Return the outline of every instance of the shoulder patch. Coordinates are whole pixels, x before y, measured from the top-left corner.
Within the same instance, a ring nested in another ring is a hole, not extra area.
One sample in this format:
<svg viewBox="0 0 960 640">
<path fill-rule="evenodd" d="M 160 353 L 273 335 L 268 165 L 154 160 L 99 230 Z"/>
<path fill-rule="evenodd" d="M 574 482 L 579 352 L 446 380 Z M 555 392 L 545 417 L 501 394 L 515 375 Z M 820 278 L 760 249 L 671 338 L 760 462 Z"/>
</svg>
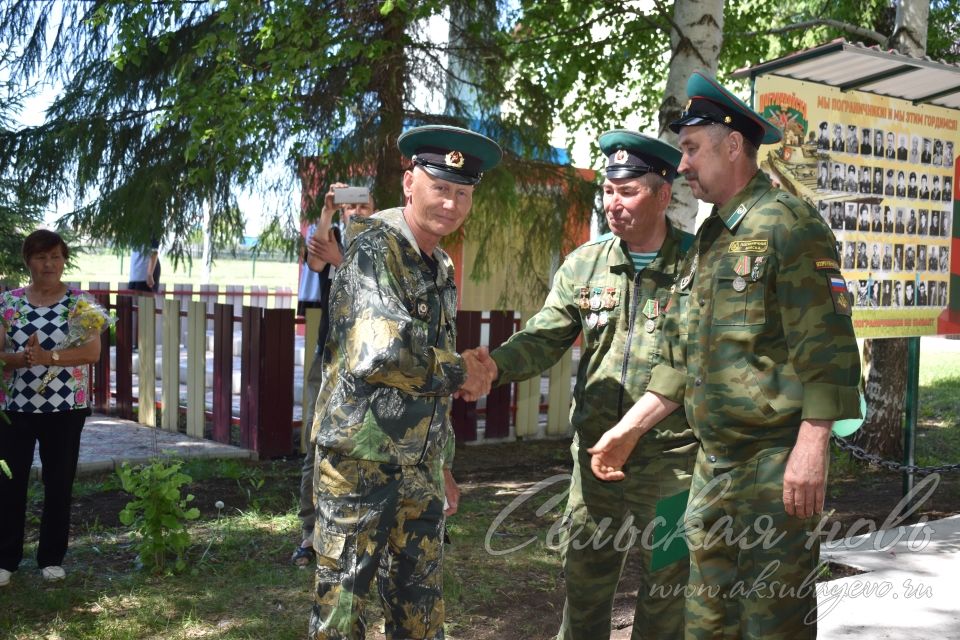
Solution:
<svg viewBox="0 0 960 640">
<path fill-rule="evenodd" d="M 823 270 L 840 271 L 840 267 L 837 261 L 832 259 L 819 259 L 815 261 L 815 270 Z"/>
<path fill-rule="evenodd" d="M 828 275 L 827 278 L 828 285 L 834 305 L 835 312 L 839 315 L 852 316 L 852 294 L 850 294 L 842 277 Z"/>
</svg>

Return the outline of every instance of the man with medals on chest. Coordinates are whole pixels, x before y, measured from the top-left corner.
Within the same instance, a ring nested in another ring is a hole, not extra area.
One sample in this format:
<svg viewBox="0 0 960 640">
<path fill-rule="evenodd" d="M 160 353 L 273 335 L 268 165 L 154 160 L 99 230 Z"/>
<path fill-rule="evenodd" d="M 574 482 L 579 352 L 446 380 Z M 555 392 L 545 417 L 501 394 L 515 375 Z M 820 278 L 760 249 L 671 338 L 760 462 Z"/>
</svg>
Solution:
<svg viewBox="0 0 960 640">
<path fill-rule="evenodd" d="M 522 329 L 490 354 L 499 371 L 496 385 L 525 380 L 551 367 L 582 335 L 580 358 L 571 413 L 573 469 L 560 547 L 567 593 L 559 639 L 592 639 L 609 637 L 614 596 L 628 550 L 642 541 L 615 543 L 616 533 L 632 526 L 642 532 L 657 515 L 657 502 L 666 497 L 684 496 L 689 484 L 695 443 L 681 409 L 665 419 L 652 437 L 634 451 L 627 464 L 632 471 L 629 483 L 604 483 L 592 475 L 586 449 L 640 397 L 659 358 L 658 346 L 665 306 L 690 236 L 675 229 L 666 217 L 680 153 L 673 145 L 627 130 L 613 130 L 600 136 L 599 145 L 608 160 L 603 188 L 603 203 L 610 232 L 570 252 L 556 274 L 544 306 Z M 689 567 L 685 556 L 658 568 L 649 544 L 640 549 L 643 576 L 636 602 L 633 637 L 678 638 L 682 637 L 683 592 Z"/>
<path fill-rule="evenodd" d="M 795 640 L 816 638 L 816 581 L 820 542 L 815 532 L 824 501 L 830 432 L 834 420 L 859 417 L 860 360 L 851 318 L 851 297 L 839 268 L 835 237 L 813 206 L 774 187 L 758 166 L 758 147 L 782 140 L 781 133 L 712 78 L 695 72 L 686 86 L 690 103 L 671 128 L 678 133 L 683 156 L 678 169 L 699 199 L 715 206 L 699 230 L 687 261 L 692 265 L 672 295 L 663 330 L 662 363 L 654 368 L 646 394 L 590 449 L 592 469 L 601 478 L 613 481 L 630 477 L 625 463 L 635 446 L 641 446 L 660 420 L 681 405 L 700 442 L 683 529 L 690 549 L 690 580 L 685 609 L 686 639 L 738 638 Z M 780 585 L 776 590 L 749 591 L 760 585 Z"/>
</svg>

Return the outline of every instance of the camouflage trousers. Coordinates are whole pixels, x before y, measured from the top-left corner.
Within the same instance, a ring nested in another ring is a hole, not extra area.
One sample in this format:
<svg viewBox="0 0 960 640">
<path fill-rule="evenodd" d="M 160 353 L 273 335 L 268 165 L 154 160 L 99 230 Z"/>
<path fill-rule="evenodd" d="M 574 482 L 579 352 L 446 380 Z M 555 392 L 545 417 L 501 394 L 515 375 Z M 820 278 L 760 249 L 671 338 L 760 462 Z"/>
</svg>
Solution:
<svg viewBox="0 0 960 640">
<path fill-rule="evenodd" d="M 819 543 L 807 544 L 820 517 L 803 519 L 786 515 L 782 501 L 783 476 L 790 449 L 767 449 L 736 468 L 712 468 L 701 449 L 697 458 L 685 520 L 686 534 L 691 558 L 685 615 L 685 637 L 689 640 L 731 638 L 799 640 L 816 637 L 816 573 L 819 557 Z"/>
<path fill-rule="evenodd" d="M 386 638 L 421 639 L 443 639 L 444 608 L 442 596 L 443 480 L 440 461 L 412 466 L 393 465 L 348 458 L 324 448 L 317 447 L 315 466 L 315 487 L 317 514 L 313 545 L 317 553 L 316 592 L 310 619 L 309 638 L 316 639 L 365 638 L 366 623 L 364 614 L 372 581 L 376 577 L 386 623 Z"/>
<path fill-rule="evenodd" d="M 575 438 L 571 448 L 574 464 L 560 544 L 566 591 L 562 625 L 557 638 L 563 640 L 593 640 L 610 637 L 613 601 L 628 552 L 633 548 L 639 549 L 640 581 L 635 608 L 632 638 L 674 639 L 682 636 L 684 590 L 688 575 L 688 562 L 685 558 L 651 572 L 652 545 L 644 543 L 644 532 L 655 518 L 657 501 L 685 491 L 689 488 L 693 455 L 666 455 L 650 461 L 629 462 L 624 468 L 627 477 L 621 482 L 602 482 L 590 470 L 590 457 Z"/>
</svg>

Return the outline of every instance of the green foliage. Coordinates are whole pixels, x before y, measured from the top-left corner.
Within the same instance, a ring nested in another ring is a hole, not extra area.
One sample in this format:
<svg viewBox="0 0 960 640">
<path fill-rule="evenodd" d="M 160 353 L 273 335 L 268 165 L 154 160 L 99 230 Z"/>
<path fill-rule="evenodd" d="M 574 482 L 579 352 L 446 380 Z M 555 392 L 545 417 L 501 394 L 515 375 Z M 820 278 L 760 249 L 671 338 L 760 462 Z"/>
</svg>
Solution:
<svg viewBox="0 0 960 640">
<path fill-rule="evenodd" d="M 174 569 L 178 571 L 185 569 L 184 554 L 190 543 L 190 537 L 185 521 L 198 519 L 200 513 L 197 508 L 188 508 L 188 503 L 193 500 L 193 495 L 181 496 L 181 487 L 191 482 L 192 478 L 181 470 L 182 462 L 171 462 L 157 461 L 150 464 L 131 467 L 125 462 L 118 471 L 123 490 L 135 496 L 119 514 L 120 521 L 125 525 L 133 527 L 140 539 L 137 545 L 140 560 L 146 568 L 158 573 L 166 572 L 168 555 L 175 555 Z"/>
<path fill-rule="evenodd" d="M 671 31 L 676 3 L 612 3 L 605 0 L 582 0 L 576 3 L 521 0 L 508 19 L 515 27 L 508 49 L 517 73 L 513 99 L 519 111 L 562 124 L 570 133 L 583 129 L 598 133 L 639 116 L 640 128 L 655 124 L 671 57 Z M 718 61 L 718 75 L 723 82 L 733 70 L 839 38 L 885 46 L 894 29 L 895 10 L 890 0 L 866 0 L 862 2 L 834 2 L 827 0 L 799 0 L 787 3 L 773 3 L 763 0 L 725 2 L 722 51 Z M 932 3 L 928 31 L 928 55 L 955 63 L 960 57 L 960 0 L 940 0 Z"/>
<path fill-rule="evenodd" d="M 202 224 L 207 210 L 215 248 L 233 246 L 244 224 L 235 193 L 256 190 L 273 210 L 267 241 L 295 243 L 298 213 L 285 206 L 301 183 L 321 189 L 333 180 L 356 181 L 374 175 L 373 192 L 382 209 L 401 203 L 401 159 L 394 142 L 405 125 L 432 122 L 480 127 L 509 148 L 510 161 L 484 179 L 467 233 L 491 235 L 494 246 L 505 219 L 524 219 L 523 232 L 532 231 L 531 244 L 552 242 L 564 236 L 562 227 L 538 238 L 543 218 L 565 222 L 571 200 L 580 196 L 578 177 L 551 164 L 527 159 L 547 157 L 551 119 L 540 113 L 500 113 L 508 94 L 504 79 L 507 62 L 497 0 L 427 0 L 416 2 L 282 0 L 266 3 L 232 0 L 213 2 L 131 2 L 63 3 L 58 0 L 11 0 L 0 12 L 0 34 L 13 52 L 12 77 L 19 87 L 42 79 L 64 84 L 43 125 L 15 130 L 0 138 L 0 167 L 48 201 L 73 198 L 75 205 L 64 223 L 92 236 L 134 247 L 165 234 L 174 260 L 186 257 L 186 241 Z M 423 21 L 448 9 L 456 18 L 449 47 L 428 40 Z M 445 113 L 421 113 L 414 90 L 443 94 L 454 78 L 467 88 L 461 94 L 450 90 Z M 523 187 L 551 180 L 551 199 L 539 199 L 537 209 L 524 208 Z M 509 252 L 493 250 L 480 253 L 479 264 L 501 257 Z M 580 216 L 591 212 L 592 193 L 581 199 Z"/>
</svg>

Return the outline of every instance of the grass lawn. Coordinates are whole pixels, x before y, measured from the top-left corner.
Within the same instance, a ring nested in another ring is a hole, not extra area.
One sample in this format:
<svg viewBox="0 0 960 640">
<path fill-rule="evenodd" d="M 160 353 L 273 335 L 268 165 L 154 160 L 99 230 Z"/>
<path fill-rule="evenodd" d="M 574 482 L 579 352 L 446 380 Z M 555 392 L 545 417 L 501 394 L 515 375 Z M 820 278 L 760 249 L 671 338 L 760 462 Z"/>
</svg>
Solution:
<svg viewBox="0 0 960 640">
<path fill-rule="evenodd" d="M 254 285 L 297 289 L 299 269 L 296 260 L 282 261 L 254 260 L 243 260 L 225 257 L 216 259 L 211 270 L 210 283 L 220 285 Z M 74 252 L 73 267 L 65 272 L 64 279 L 70 281 L 79 281 L 85 287 L 90 282 L 106 282 L 125 285 L 129 279 L 129 252 L 119 256 L 109 253 L 80 250 Z M 195 286 L 204 283 L 202 264 L 198 258 L 191 264 L 179 264 L 175 269 L 172 261 L 161 255 L 161 282 L 169 288 L 173 283 L 188 283 Z"/>
</svg>

